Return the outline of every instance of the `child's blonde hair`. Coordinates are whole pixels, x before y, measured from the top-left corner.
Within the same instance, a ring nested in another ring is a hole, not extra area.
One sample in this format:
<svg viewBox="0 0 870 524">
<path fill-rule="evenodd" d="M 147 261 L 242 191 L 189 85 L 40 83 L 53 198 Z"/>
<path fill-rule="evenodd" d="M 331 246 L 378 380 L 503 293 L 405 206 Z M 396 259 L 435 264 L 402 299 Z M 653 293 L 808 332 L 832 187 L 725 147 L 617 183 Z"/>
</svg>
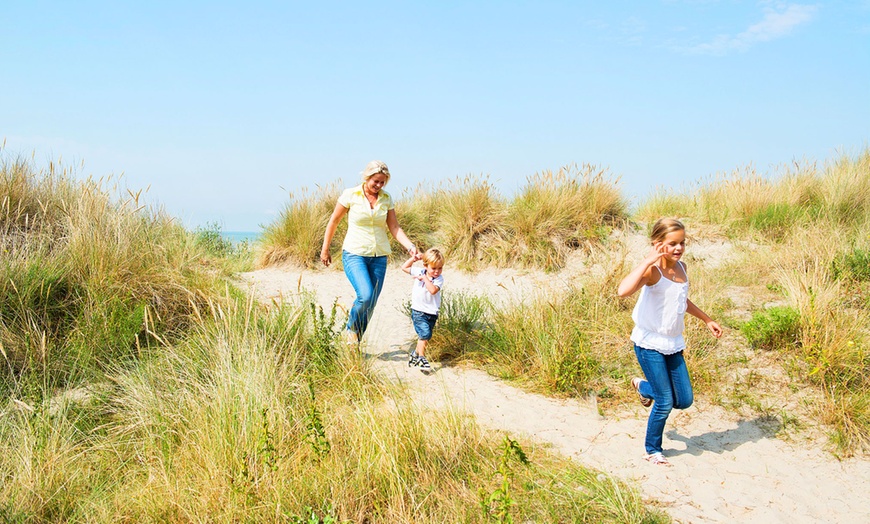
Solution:
<svg viewBox="0 0 870 524">
<path fill-rule="evenodd" d="M 435 268 L 443 267 L 444 263 L 444 257 L 440 251 L 436 248 L 430 248 L 423 254 L 422 261 L 425 265 L 430 267 Z"/>
<path fill-rule="evenodd" d="M 685 231 L 685 227 L 681 221 L 673 218 L 661 218 L 654 223 L 650 234 L 650 238 L 653 243 L 664 241 L 665 237 L 670 233 L 676 231 Z"/>
</svg>

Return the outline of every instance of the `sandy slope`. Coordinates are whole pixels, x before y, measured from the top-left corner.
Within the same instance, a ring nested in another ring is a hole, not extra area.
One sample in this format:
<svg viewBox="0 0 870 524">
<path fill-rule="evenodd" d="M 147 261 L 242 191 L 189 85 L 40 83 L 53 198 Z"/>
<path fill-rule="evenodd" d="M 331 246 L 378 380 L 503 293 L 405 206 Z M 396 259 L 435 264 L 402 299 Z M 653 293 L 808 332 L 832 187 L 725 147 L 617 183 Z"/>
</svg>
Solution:
<svg viewBox="0 0 870 524">
<path fill-rule="evenodd" d="M 526 435 L 582 463 L 637 483 L 647 497 L 659 501 L 678 522 L 870 522 L 870 461 L 861 458 L 840 462 L 807 440 L 791 443 L 776 439 L 762 421 L 744 419 L 700 399 L 688 411 L 674 411 L 666 428 L 664 447 L 674 466 L 669 469 L 642 461 L 646 411 L 639 406 L 627 406 L 623 412 L 600 417 L 595 406 L 581 400 L 556 400 L 520 391 L 477 370 L 434 365 L 435 371 L 428 376 L 407 367 L 407 353 L 413 342 L 414 333 L 409 320 L 400 313 L 399 306 L 409 298 L 411 279 L 397 268 L 390 268 L 381 298 L 363 347 L 382 374 L 408 385 L 421 404 L 432 410 L 449 404 L 472 413 L 482 425 L 514 435 Z M 238 276 L 262 301 L 283 300 L 305 289 L 315 292 L 321 305 L 328 308 L 336 298 L 346 307 L 352 301 L 353 291 L 342 272 L 333 270 L 311 271 L 287 268 L 259 270 Z M 445 292 L 464 290 L 506 301 L 519 299 L 527 293 L 564 286 L 563 278 L 573 272 L 567 270 L 558 275 L 508 270 L 468 274 L 449 270 L 445 272 Z"/>
</svg>

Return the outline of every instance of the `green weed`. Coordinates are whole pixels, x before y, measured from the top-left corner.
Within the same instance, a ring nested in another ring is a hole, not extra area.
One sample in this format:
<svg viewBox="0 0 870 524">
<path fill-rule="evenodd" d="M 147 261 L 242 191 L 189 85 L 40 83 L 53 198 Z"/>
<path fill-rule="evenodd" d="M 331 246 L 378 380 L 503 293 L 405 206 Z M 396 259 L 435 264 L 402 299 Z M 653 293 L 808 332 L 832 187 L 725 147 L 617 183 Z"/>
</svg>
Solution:
<svg viewBox="0 0 870 524">
<path fill-rule="evenodd" d="M 485 516 L 501 524 L 513 524 L 512 510 L 516 503 L 513 497 L 511 485 L 514 476 L 513 465 L 514 460 L 521 465 L 528 466 L 530 463 L 525 453 L 517 442 L 505 435 L 501 448 L 502 453 L 496 474 L 501 480 L 500 484 L 488 495 L 484 489 L 480 487 L 481 508 Z"/>
<path fill-rule="evenodd" d="M 761 311 L 755 312 L 750 320 L 742 325 L 740 329 L 750 346 L 756 349 L 773 350 L 781 349 L 788 350 L 799 346 L 801 342 L 800 314 L 795 308 L 784 306 L 777 306 Z"/>
</svg>

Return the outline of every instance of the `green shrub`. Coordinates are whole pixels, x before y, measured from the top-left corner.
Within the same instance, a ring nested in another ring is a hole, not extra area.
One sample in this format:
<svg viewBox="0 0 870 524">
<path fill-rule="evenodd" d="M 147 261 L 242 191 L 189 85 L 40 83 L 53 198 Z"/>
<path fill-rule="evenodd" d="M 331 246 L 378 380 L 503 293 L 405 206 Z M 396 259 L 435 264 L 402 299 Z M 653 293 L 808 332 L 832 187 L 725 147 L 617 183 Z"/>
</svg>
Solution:
<svg viewBox="0 0 870 524">
<path fill-rule="evenodd" d="M 853 248 L 850 252 L 844 253 L 834 260 L 832 267 L 832 273 L 835 278 L 847 278 L 863 282 L 870 281 L 870 249 Z"/>
<path fill-rule="evenodd" d="M 431 358 L 441 361 L 463 358 L 467 353 L 468 349 L 476 344 L 492 310 L 492 304 L 484 297 L 466 293 L 444 293 L 437 324 L 430 345 L 429 354 Z M 410 317 L 410 303 L 406 303 L 406 309 Z"/>
<path fill-rule="evenodd" d="M 224 257 L 232 255 L 235 251 L 235 247 L 232 241 L 223 238 L 219 224 L 214 222 L 205 225 L 197 227 L 194 232 L 195 240 L 196 244 L 203 249 L 209 254 L 216 257 Z"/>
<path fill-rule="evenodd" d="M 741 331 L 746 338 L 749 345 L 756 349 L 772 350 L 777 349 L 786 349 L 800 345 L 800 315 L 796 309 L 785 306 L 776 306 L 763 311 L 755 312 L 750 320 L 741 326 Z"/>
</svg>

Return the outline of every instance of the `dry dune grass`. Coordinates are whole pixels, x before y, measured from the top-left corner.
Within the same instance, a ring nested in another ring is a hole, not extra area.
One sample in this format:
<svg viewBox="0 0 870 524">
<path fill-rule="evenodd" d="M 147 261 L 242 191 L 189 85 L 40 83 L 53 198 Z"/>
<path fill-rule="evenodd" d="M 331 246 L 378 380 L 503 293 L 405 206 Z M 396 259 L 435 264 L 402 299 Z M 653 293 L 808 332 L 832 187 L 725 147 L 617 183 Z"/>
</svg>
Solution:
<svg viewBox="0 0 870 524">
<path fill-rule="evenodd" d="M 555 270 L 563 268 L 568 254 L 579 248 L 597 245 L 627 217 L 627 205 L 618 188 L 618 180 L 605 170 L 592 165 L 568 165 L 555 172 L 547 171 L 532 175 L 514 198 L 508 199 L 499 194 L 487 176 L 467 176 L 433 185 L 420 186 L 397 201 L 397 215 L 404 230 L 421 248 L 440 247 L 456 266 L 472 270 L 495 265 L 499 267 L 516 266 Z M 263 237 L 264 254 L 260 259 L 260 267 L 291 260 L 310 267 L 319 249 L 326 221 L 335 203 L 338 191 L 335 185 L 319 189 L 313 196 L 304 190 L 299 197 L 293 196 L 276 222 L 268 227 Z M 338 244 L 343 235 L 341 231 L 336 237 Z M 405 250 L 394 249 L 398 257 Z"/>
<path fill-rule="evenodd" d="M 635 489 L 598 472 L 565 461 L 540 448 L 484 433 L 473 420 L 457 412 L 428 413 L 408 400 L 406 392 L 385 386 L 355 349 L 340 343 L 342 320 L 337 310 L 323 311 L 310 301 L 261 306 L 217 278 L 200 241 L 161 213 L 139 207 L 136 192 L 119 198 L 94 181 L 78 182 L 65 171 L 38 172 L 25 163 L 11 163 L 0 169 L 0 237 L 5 257 L 0 276 L 0 386 L 5 400 L 0 406 L 0 520 L 12 522 L 488 522 L 522 517 L 538 521 L 665 522 L 668 517 L 647 507 Z"/>
</svg>

